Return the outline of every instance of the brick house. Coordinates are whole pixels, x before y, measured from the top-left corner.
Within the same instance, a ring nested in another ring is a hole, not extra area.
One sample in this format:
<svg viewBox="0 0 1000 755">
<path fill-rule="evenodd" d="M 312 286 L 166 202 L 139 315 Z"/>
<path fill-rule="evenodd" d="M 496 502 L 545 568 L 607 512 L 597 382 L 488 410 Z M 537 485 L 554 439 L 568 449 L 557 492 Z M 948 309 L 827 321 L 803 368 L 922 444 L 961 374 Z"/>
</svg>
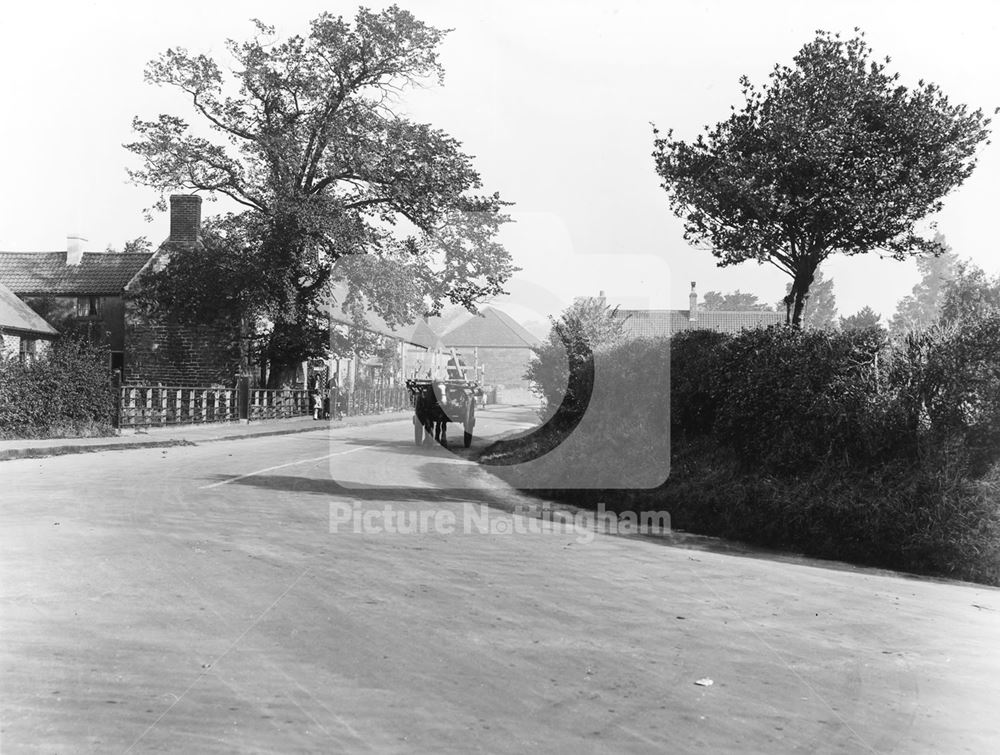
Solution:
<svg viewBox="0 0 1000 755">
<path fill-rule="evenodd" d="M 60 332 L 81 333 L 110 350 L 110 369 L 120 370 L 126 383 L 159 383 L 176 386 L 232 385 L 239 363 L 231 334 L 204 327 L 191 327 L 145 316 L 135 301 L 142 272 L 164 265 L 174 250 L 200 246 L 201 197 L 190 195 L 170 196 L 170 234 L 154 253 L 98 253 L 82 251 L 85 239 L 70 235 L 65 252 L 0 252 L 0 281 Z"/>
<path fill-rule="evenodd" d="M 4 285 L 59 332 L 83 333 L 96 343 L 106 345 L 110 352 L 110 368 L 122 369 L 124 365 L 125 340 L 124 289 L 149 259 L 149 254 L 92 253 L 83 251 L 84 238 L 69 236 L 66 251 L 54 252 L 0 252 L 0 284 Z"/>
<path fill-rule="evenodd" d="M 143 312 L 137 301 L 142 277 L 146 272 L 158 270 L 167 264 L 172 253 L 185 249 L 200 249 L 201 197 L 194 195 L 171 195 L 170 200 L 170 229 L 168 237 L 124 286 L 125 349 L 127 357 L 123 375 L 127 383 L 160 383 L 173 386 L 218 386 L 231 387 L 240 371 L 239 332 L 237 323 L 226 328 L 180 324 L 164 318 L 151 318 Z"/>
<path fill-rule="evenodd" d="M 0 359 L 19 357 L 22 361 L 31 357 L 38 352 L 38 342 L 46 343 L 58 336 L 57 331 L 21 300 L 7 287 L 0 282 Z"/>
<path fill-rule="evenodd" d="M 650 310 L 618 309 L 615 316 L 624 321 L 623 332 L 626 338 L 670 337 L 685 330 L 712 330 L 733 334 L 745 329 L 784 324 L 786 315 L 778 312 L 750 310 L 742 311 L 720 311 L 699 309 L 696 283 L 692 282 L 689 297 L 689 308 L 685 310 Z"/>
</svg>

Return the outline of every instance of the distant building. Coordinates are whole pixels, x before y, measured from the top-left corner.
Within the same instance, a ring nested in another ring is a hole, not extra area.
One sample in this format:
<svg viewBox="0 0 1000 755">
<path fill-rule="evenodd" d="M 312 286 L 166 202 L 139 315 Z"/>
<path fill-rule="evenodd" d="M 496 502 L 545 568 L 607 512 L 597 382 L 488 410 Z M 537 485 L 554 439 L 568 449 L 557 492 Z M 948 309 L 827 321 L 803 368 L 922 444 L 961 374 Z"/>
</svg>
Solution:
<svg viewBox="0 0 1000 755">
<path fill-rule="evenodd" d="M 432 318 L 429 323 L 434 330 L 437 321 L 444 326 L 438 335 L 446 350 L 454 349 L 466 364 L 479 364 L 483 369 L 484 383 L 511 388 L 528 388 L 528 382 L 523 378 L 533 354 L 532 349 L 540 343 L 539 339 L 529 332 L 515 320 L 500 309 L 488 306 L 481 309 L 477 315 L 464 311 L 449 319 Z"/>
<path fill-rule="evenodd" d="M 135 383 L 161 383 L 174 386 L 205 386 L 213 384 L 232 384 L 239 367 L 238 350 L 232 345 L 239 337 L 213 328 L 184 325 L 146 316 L 136 304 L 142 272 L 165 265 L 171 253 L 181 248 L 200 248 L 201 198 L 195 195 L 170 196 L 170 234 L 154 253 L 97 253 L 84 251 L 85 238 L 69 235 L 65 252 L 0 252 L 0 281 L 60 332 L 82 333 L 94 342 L 109 347 L 111 368 L 121 371 L 125 381 Z"/>
<path fill-rule="evenodd" d="M 21 300 L 7 287 L 0 283 L 0 358 L 20 358 L 23 362 L 39 352 L 38 344 L 48 342 L 58 336 L 57 331 Z"/>
<path fill-rule="evenodd" d="M 704 310 L 699 307 L 695 281 L 692 282 L 689 297 L 689 308 L 685 310 L 668 309 L 656 310 L 618 309 L 615 316 L 624 321 L 623 332 L 626 338 L 640 338 L 671 337 L 677 333 L 689 330 L 710 330 L 734 334 L 746 329 L 782 324 L 786 321 L 784 313 L 752 310 L 736 311 L 726 311 Z"/>
<path fill-rule="evenodd" d="M 0 252 L 0 281 L 58 331 L 84 333 L 94 342 L 109 347 L 111 368 L 123 369 L 125 347 L 124 288 L 149 260 L 150 254 L 116 254 L 83 252 L 86 239 L 76 236 L 68 236 L 66 252 Z"/>
</svg>

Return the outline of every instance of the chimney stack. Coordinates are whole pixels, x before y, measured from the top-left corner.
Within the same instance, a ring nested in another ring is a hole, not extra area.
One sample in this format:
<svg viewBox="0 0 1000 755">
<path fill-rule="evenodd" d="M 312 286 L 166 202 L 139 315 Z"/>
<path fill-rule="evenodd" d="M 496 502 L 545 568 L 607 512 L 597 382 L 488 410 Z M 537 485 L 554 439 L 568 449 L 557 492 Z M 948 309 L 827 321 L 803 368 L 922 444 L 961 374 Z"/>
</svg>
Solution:
<svg viewBox="0 0 1000 755">
<path fill-rule="evenodd" d="M 81 261 L 87 239 L 78 234 L 67 234 L 66 257 L 66 265 L 79 265 Z"/>
<path fill-rule="evenodd" d="M 696 291 L 696 281 L 691 281 L 691 291 L 689 295 L 689 322 L 696 322 L 697 320 L 698 297 Z"/>
<path fill-rule="evenodd" d="M 170 232 L 168 242 L 192 246 L 196 243 L 200 229 L 202 200 L 200 196 L 194 195 L 170 195 Z"/>
</svg>

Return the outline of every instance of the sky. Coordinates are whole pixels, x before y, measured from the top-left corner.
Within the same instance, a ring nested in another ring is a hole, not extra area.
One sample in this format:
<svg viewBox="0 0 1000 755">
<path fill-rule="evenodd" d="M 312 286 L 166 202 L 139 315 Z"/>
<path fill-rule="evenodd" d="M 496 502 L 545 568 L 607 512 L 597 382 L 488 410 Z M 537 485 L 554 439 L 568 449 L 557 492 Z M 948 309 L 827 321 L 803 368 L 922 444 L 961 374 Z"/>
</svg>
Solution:
<svg viewBox="0 0 1000 755">
<path fill-rule="evenodd" d="M 497 304 L 522 321 L 544 320 L 580 296 L 605 292 L 609 302 L 629 307 L 686 308 L 692 280 L 699 290 L 748 291 L 771 303 L 784 296 L 786 276 L 769 266 L 751 263 L 719 269 L 710 253 L 687 244 L 652 165 L 652 124 L 689 139 L 740 104 L 739 76 L 763 83 L 775 63 L 785 63 L 821 29 L 848 35 L 859 26 L 878 56 L 890 55 L 905 84 L 923 78 L 937 83 L 952 100 L 991 112 L 1000 104 L 998 17 L 990 2 L 656 2 L 649 0 L 462 2 L 458 0 L 400 2 L 424 22 L 451 30 L 440 50 L 446 81 L 405 94 L 398 105 L 405 114 L 450 132 L 474 158 L 486 189 L 514 203 L 502 240 L 521 269 Z M 144 234 L 157 244 L 167 235 L 168 218 L 158 213 L 147 223 L 142 213 L 156 198 L 150 190 L 129 184 L 125 167 L 137 165 L 121 145 L 132 140 L 132 116 L 151 118 L 162 112 L 189 115 L 188 104 L 172 92 L 144 83 L 144 64 L 171 45 L 224 58 L 224 40 L 251 36 L 253 17 L 275 26 L 280 36 L 307 31 L 309 20 L 324 11 L 352 16 L 358 4 L 335 2 L 173 2 L 23 2 L 0 13 L 4 33 L 0 59 L 5 95 L 0 126 L 0 251 L 64 250 L 67 234 L 81 233 L 95 252 Z M 1000 191 L 1000 144 L 981 147 L 977 172 L 947 198 L 936 224 L 954 250 L 992 273 L 999 273 L 994 215 Z M 868 304 L 887 317 L 918 280 L 916 265 L 871 256 L 829 259 L 823 272 L 834 279 L 839 312 L 846 316 Z M 227 208 L 206 202 L 206 216 Z"/>
</svg>

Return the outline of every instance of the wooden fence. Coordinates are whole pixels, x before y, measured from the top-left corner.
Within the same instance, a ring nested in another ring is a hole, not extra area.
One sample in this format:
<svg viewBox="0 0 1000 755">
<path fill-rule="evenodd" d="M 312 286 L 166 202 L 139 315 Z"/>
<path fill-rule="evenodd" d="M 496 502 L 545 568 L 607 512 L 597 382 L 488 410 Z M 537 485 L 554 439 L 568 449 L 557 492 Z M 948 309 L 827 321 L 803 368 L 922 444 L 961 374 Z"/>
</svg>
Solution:
<svg viewBox="0 0 1000 755">
<path fill-rule="evenodd" d="M 324 395 L 303 389 L 213 388 L 166 386 L 122 385 L 119 390 L 119 428 L 142 428 L 205 423 L 282 419 L 312 414 L 317 401 L 322 408 Z M 402 387 L 360 390 L 331 395 L 330 413 L 333 418 L 405 410 L 411 407 L 408 391 Z"/>
</svg>

